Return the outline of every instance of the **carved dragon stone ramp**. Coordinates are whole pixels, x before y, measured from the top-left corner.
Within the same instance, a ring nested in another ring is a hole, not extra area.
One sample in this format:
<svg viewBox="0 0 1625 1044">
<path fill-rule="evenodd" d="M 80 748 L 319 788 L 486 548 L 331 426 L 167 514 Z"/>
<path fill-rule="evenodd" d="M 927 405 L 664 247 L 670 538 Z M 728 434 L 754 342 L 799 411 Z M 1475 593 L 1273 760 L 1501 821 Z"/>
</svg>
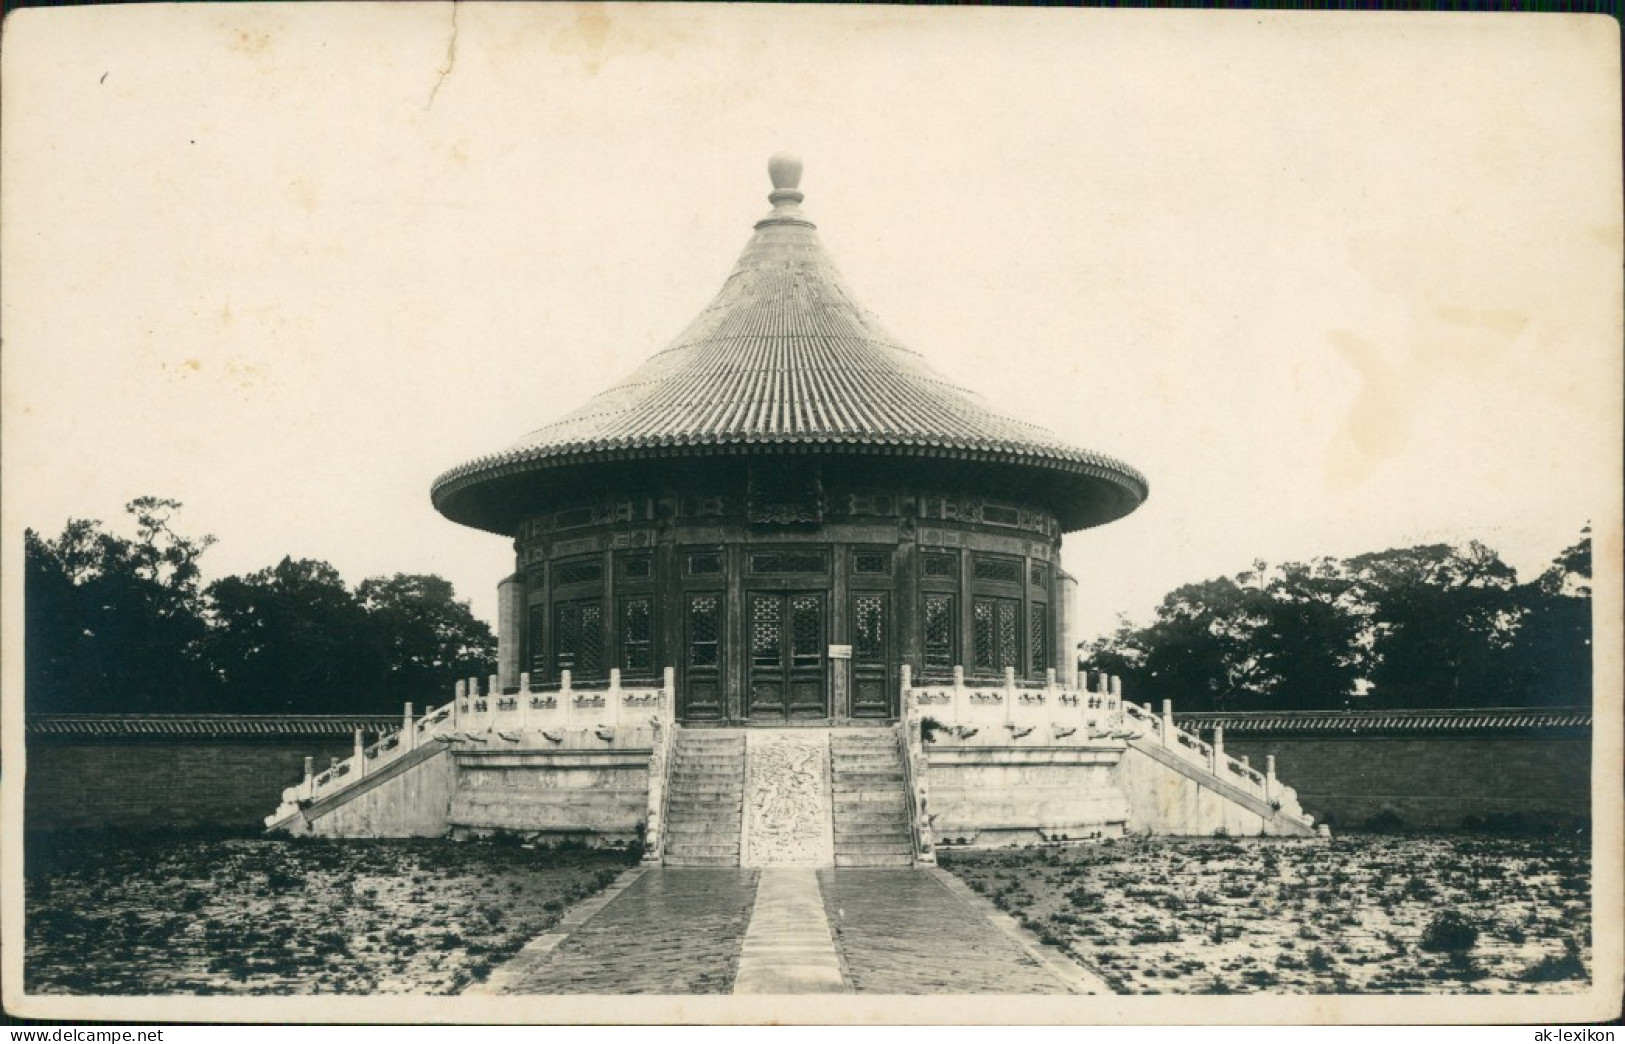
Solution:
<svg viewBox="0 0 1625 1044">
<path fill-rule="evenodd" d="M 822 729 L 748 729 L 747 734 L 740 866 L 752 868 L 821 868 L 834 866 L 833 812 L 828 733 Z"/>
</svg>

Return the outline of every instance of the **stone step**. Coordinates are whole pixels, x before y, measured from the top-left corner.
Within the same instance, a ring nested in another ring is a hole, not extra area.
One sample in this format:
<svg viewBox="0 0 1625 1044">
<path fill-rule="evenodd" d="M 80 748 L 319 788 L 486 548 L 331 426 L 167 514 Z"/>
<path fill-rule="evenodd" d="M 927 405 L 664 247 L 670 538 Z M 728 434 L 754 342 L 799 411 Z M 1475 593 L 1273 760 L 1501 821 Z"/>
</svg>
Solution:
<svg viewBox="0 0 1625 1044">
<path fill-rule="evenodd" d="M 834 856 L 835 867 L 911 866 L 913 862 L 912 854 L 845 854 L 838 852 Z"/>
<path fill-rule="evenodd" d="M 869 774 L 873 773 L 902 775 L 903 765 L 895 759 L 857 762 L 847 762 L 837 759 L 831 763 L 835 778 L 853 774 Z"/>
<path fill-rule="evenodd" d="M 911 856 L 913 850 L 911 842 L 868 843 L 864 844 L 844 843 L 837 841 L 833 849 L 834 855 L 857 856 Z"/>
<path fill-rule="evenodd" d="M 667 844 L 679 843 L 686 844 L 732 844 L 737 846 L 740 839 L 740 828 L 737 822 L 730 825 L 701 823 L 668 824 L 667 832 Z"/>
<path fill-rule="evenodd" d="M 865 788 L 850 790 L 837 789 L 834 795 L 835 811 L 869 805 L 876 806 L 876 810 L 894 808 L 904 810 L 905 796 L 901 789 L 882 789 Z"/>
<path fill-rule="evenodd" d="M 675 855 L 668 852 L 665 858 L 665 864 L 669 866 L 682 867 L 736 867 L 740 864 L 737 852 L 731 855 L 713 856 L 687 855 Z"/>
<path fill-rule="evenodd" d="M 834 785 L 837 790 L 857 788 L 879 784 L 893 783 L 900 784 L 904 781 L 901 770 L 894 769 L 889 771 L 869 771 L 848 773 L 837 771 L 834 776 Z"/>
<path fill-rule="evenodd" d="M 863 843 L 895 842 L 900 840 L 910 842 L 910 832 L 906 826 L 887 827 L 878 829 L 865 827 L 843 827 L 838 823 L 833 833 L 834 840 L 838 846 L 844 841 Z"/>
<path fill-rule="evenodd" d="M 668 806 L 668 821 L 672 823 L 731 823 L 736 832 L 741 819 L 741 809 L 739 805 L 725 806 L 711 806 L 673 803 Z"/>
<path fill-rule="evenodd" d="M 745 738 L 738 736 L 718 736 L 714 737 L 684 736 L 677 745 L 680 752 L 695 751 L 743 751 L 745 747 Z"/>
<path fill-rule="evenodd" d="M 859 834 L 895 834 L 900 836 L 907 835 L 910 831 L 910 825 L 903 815 L 885 818 L 857 821 L 844 816 L 836 816 L 834 822 L 834 836 L 838 838 Z"/>
<path fill-rule="evenodd" d="M 693 770 L 726 771 L 741 771 L 743 767 L 743 757 L 737 757 L 681 755 L 673 760 L 672 767 L 674 771 Z"/>
<path fill-rule="evenodd" d="M 673 779 L 669 789 L 674 792 L 680 791 L 690 793 L 732 793 L 739 794 L 743 792 L 743 784 L 740 780 L 683 777 Z"/>
<path fill-rule="evenodd" d="M 666 854 L 681 857 L 706 856 L 724 856 L 731 855 L 737 860 L 739 849 L 738 842 L 705 844 L 673 840 L 666 845 Z"/>
<path fill-rule="evenodd" d="M 691 821 L 708 822 L 739 822 L 742 808 L 741 804 L 737 802 L 729 804 L 711 804 L 674 800 L 668 804 L 668 819 L 675 822 Z"/>
</svg>

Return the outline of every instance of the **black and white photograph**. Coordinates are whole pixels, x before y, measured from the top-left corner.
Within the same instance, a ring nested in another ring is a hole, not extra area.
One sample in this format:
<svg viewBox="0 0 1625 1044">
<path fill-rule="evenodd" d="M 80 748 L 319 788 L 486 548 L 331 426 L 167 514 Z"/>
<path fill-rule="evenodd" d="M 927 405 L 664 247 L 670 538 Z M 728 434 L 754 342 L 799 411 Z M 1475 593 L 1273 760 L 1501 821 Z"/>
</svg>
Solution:
<svg viewBox="0 0 1625 1044">
<path fill-rule="evenodd" d="M 1622 992 L 1621 527 L 1625 383 L 1619 23 L 1587 14 L 460 2 L 139 4 L 11 10 L 0 34 L 0 370 L 3 580 L 0 981 L 11 1017 L 130 1022 L 897 1024 L 1575 1024 L 1619 1019 Z"/>
</svg>

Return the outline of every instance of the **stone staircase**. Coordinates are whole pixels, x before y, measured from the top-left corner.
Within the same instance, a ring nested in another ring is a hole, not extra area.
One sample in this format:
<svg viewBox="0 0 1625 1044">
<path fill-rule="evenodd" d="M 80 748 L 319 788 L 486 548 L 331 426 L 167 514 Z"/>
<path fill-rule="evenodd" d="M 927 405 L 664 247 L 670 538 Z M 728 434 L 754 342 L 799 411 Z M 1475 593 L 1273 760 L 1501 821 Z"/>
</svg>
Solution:
<svg viewBox="0 0 1625 1044">
<path fill-rule="evenodd" d="M 743 730 L 678 729 L 669 777 L 664 852 L 664 865 L 678 867 L 739 867 L 746 741 Z"/>
<path fill-rule="evenodd" d="M 897 734 L 891 729 L 849 729 L 830 732 L 831 775 L 833 790 L 834 866 L 912 866 L 913 850 L 905 796 L 904 770 Z"/>
</svg>

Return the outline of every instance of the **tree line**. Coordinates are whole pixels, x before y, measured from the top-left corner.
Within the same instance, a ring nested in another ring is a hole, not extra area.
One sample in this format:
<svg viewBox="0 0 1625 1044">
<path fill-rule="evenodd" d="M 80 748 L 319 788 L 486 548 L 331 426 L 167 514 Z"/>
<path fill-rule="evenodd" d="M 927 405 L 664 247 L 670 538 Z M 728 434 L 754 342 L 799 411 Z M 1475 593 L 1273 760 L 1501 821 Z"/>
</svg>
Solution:
<svg viewBox="0 0 1625 1044">
<path fill-rule="evenodd" d="M 1475 541 L 1462 546 L 1437 544 L 1272 566 L 1262 561 L 1237 575 L 1181 586 L 1164 597 L 1148 626 L 1121 621 L 1116 631 L 1079 646 L 1083 666 L 1125 676 L 1136 702 L 1171 700 L 1185 710 L 1504 707 L 1587 705 L 1591 699 L 1591 542 L 1588 528 L 1537 577 L 1523 584 L 1495 551 Z"/>
<path fill-rule="evenodd" d="M 285 557 L 274 566 L 202 584 L 199 561 L 215 539 L 186 536 L 176 528 L 181 503 L 145 496 L 126 505 L 136 525 L 133 540 L 110 532 L 97 520 L 71 519 L 55 539 L 25 531 L 25 703 L 30 712 L 398 713 L 403 702 L 444 703 L 456 679 L 489 672 L 497 654 L 494 637 L 443 577 L 404 573 L 365 579 L 351 589 L 332 565 L 322 561 Z"/>
</svg>

